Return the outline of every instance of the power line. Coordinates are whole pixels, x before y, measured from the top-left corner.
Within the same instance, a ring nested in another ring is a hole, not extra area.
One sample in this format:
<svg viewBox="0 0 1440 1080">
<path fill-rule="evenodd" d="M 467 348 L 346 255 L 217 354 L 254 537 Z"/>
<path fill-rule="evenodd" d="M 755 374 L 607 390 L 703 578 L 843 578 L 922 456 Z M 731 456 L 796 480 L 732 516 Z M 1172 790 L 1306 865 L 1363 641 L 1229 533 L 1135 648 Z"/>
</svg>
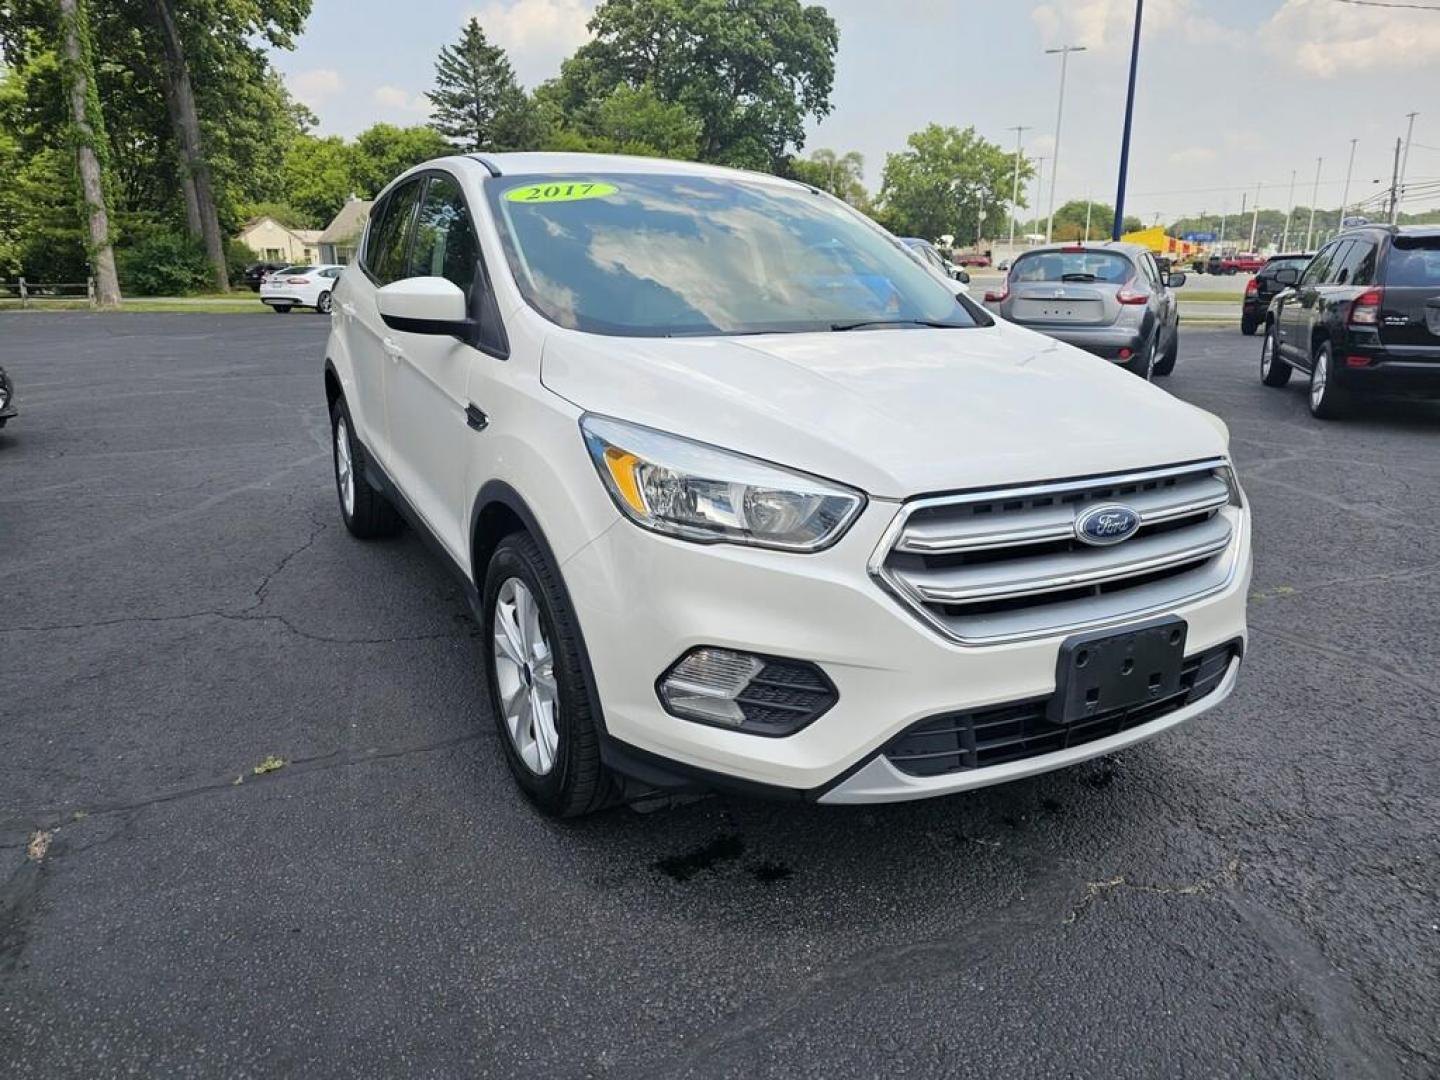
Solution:
<svg viewBox="0 0 1440 1080">
<path fill-rule="evenodd" d="M 1335 0 L 1335 2 L 1344 3 L 1356 6 L 1390 9 L 1398 9 L 1427 11 L 1440 13 L 1440 7 L 1425 5 L 1414 3 L 1398 2 L 1398 0 Z"/>
</svg>

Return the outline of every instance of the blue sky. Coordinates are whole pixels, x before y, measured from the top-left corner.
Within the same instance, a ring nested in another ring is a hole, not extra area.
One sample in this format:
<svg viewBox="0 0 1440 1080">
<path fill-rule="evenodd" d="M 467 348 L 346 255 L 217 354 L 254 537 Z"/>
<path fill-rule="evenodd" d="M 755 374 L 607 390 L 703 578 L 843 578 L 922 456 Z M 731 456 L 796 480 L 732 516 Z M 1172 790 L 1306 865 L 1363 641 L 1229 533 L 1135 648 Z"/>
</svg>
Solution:
<svg viewBox="0 0 1440 1080">
<path fill-rule="evenodd" d="M 1352 138 L 1359 140 L 1351 202 L 1388 182 L 1395 138 L 1404 134 L 1407 112 L 1419 110 L 1408 174 L 1413 183 L 1440 176 L 1440 2 L 1421 0 L 1436 12 L 1376 8 L 1330 0 L 1147 0 L 1128 209 L 1146 220 L 1226 207 L 1233 214 L 1260 182 L 1262 206 L 1285 206 L 1294 170 L 1296 202 L 1308 205 L 1321 156 L 1320 205 L 1339 205 Z M 861 151 L 871 188 L 878 186 L 886 153 L 902 149 L 906 135 L 930 122 L 967 126 L 1010 148 L 1015 124 L 1023 124 L 1029 153 L 1053 155 L 1060 63 L 1042 50 L 1068 42 L 1088 48 L 1070 59 L 1057 198 L 1113 199 L 1134 2 L 1128 0 L 833 0 L 825 4 L 841 31 L 832 114 L 812 127 L 807 146 Z M 561 59 L 583 41 L 592 0 L 413 0 L 405 6 L 379 0 L 316 0 L 307 31 L 294 51 L 274 57 L 293 92 L 319 115 L 321 132 L 351 135 L 376 121 L 423 123 L 436 52 L 472 14 L 509 53 L 522 81 L 531 86 L 555 73 Z M 1050 162 L 1040 206 L 1048 200 Z"/>
</svg>

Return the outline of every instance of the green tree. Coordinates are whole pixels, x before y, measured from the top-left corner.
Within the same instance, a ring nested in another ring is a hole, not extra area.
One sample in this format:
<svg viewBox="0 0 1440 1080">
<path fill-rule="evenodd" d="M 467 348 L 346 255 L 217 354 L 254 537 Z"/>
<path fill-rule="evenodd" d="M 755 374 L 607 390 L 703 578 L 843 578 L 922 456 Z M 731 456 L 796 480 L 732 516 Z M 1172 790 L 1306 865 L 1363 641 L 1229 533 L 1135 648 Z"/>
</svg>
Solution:
<svg viewBox="0 0 1440 1080">
<path fill-rule="evenodd" d="M 803 147 L 805 119 L 829 114 L 839 30 L 821 6 L 803 6 L 799 0 L 603 0 L 588 25 L 594 37 L 563 64 L 560 77 L 550 93 L 560 115 L 586 135 L 594 135 L 597 109 L 620 86 L 651 88 L 657 101 L 682 107 L 699 123 L 698 155 L 701 160 L 768 170 L 780 168 L 790 147 Z"/>
<path fill-rule="evenodd" d="M 367 196 L 373 196 L 399 174 L 416 165 L 431 159 L 452 154 L 455 150 L 438 131 L 426 126 L 400 127 L 384 123 L 378 123 L 357 136 L 351 148 L 350 177 L 355 192 Z"/>
<path fill-rule="evenodd" d="M 840 155 L 831 149 L 821 148 L 812 152 L 807 159 L 790 159 L 783 172 L 792 178 L 835 195 L 853 206 L 863 209 L 869 206 L 869 197 L 863 183 L 864 160 L 862 155 L 854 150 Z"/>
<path fill-rule="evenodd" d="M 436 63 L 435 88 L 426 94 L 433 106 L 431 126 L 455 147 L 464 151 L 520 149 L 536 136 L 529 99 L 519 85 L 504 50 L 489 43 L 478 19 L 471 18 L 464 28 L 459 43 L 442 47 Z"/>
<path fill-rule="evenodd" d="M 682 160 L 694 160 L 698 154 L 701 123 L 681 104 L 663 102 L 650 85 L 632 87 L 624 84 L 615 87 L 581 116 L 561 119 L 547 98 L 548 87 L 538 92 L 541 103 L 536 109 L 540 115 L 549 117 L 542 144 L 545 149 L 654 156 Z"/>
<path fill-rule="evenodd" d="M 932 238 L 953 233 L 965 245 L 981 233 L 982 218 L 995 229 L 1007 221 L 1016 157 L 977 135 L 973 128 L 960 129 L 933 124 L 907 138 L 907 150 L 887 155 L 880 196 L 882 219 L 894 233 Z M 1028 161 L 1020 164 L 1021 185 L 1033 174 Z"/>
<path fill-rule="evenodd" d="M 356 191 L 352 171 L 352 152 L 343 139 L 337 136 L 321 137 L 305 134 L 294 139 L 286 152 L 280 171 L 286 201 L 300 213 L 323 226 L 332 219 L 349 196 Z"/>
</svg>

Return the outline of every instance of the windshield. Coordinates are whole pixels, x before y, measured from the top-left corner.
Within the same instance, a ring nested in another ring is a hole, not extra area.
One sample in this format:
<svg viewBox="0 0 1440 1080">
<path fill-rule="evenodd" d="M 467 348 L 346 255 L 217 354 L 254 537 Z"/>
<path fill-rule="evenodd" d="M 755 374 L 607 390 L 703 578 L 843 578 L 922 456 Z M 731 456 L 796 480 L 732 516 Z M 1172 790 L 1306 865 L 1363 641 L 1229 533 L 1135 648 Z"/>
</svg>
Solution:
<svg viewBox="0 0 1440 1080">
<path fill-rule="evenodd" d="M 1396 287 L 1440 287 L 1440 237 L 1413 237 L 1397 236 L 1387 259 L 1385 284 Z"/>
<path fill-rule="evenodd" d="M 639 174 L 509 177 L 486 184 L 511 270 L 526 300 L 553 323 L 587 332 L 631 336 L 714 335 L 847 329 L 870 325 L 972 327 L 978 320 L 940 281 L 895 246 L 886 234 L 829 197 L 761 181 Z"/>
<path fill-rule="evenodd" d="M 1123 284 L 1133 276 L 1134 270 L 1129 260 L 1124 256 L 1109 252 L 1085 250 L 1076 252 L 1054 251 L 1026 254 L 1017 259 L 1011 271 L 1011 280 L 1019 283 L 1072 281 Z"/>
</svg>

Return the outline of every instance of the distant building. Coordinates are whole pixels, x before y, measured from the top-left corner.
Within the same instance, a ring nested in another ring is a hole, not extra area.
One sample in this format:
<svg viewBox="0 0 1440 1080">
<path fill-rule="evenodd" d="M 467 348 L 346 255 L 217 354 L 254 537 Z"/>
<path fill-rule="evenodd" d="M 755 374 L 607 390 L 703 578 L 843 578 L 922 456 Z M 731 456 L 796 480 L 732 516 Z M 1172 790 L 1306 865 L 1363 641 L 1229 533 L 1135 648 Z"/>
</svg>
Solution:
<svg viewBox="0 0 1440 1080">
<path fill-rule="evenodd" d="M 319 258 L 322 233 L 318 230 L 291 229 L 269 216 L 262 216 L 249 221 L 240 231 L 237 239 L 255 254 L 258 261 L 296 265 L 315 264 Z"/>
<path fill-rule="evenodd" d="M 352 197 L 345 204 L 326 229 L 319 236 L 320 260 L 325 263 L 349 265 L 354 260 L 360 239 L 363 234 L 373 202 Z"/>
</svg>

